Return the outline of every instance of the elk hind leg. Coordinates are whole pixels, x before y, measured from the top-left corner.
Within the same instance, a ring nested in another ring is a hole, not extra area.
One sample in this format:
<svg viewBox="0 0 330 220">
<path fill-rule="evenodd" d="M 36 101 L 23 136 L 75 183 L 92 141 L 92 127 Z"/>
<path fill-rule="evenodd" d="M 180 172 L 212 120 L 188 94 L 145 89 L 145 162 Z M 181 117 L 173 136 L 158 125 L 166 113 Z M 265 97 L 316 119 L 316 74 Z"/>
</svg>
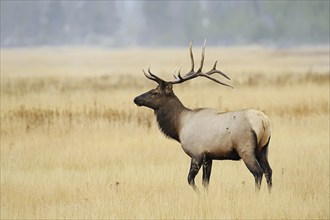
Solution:
<svg viewBox="0 0 330 220">
<path fill-rule="evenodd" d="M 238 150 L 238 153 L 241 158 L 242 159 L 249 170 L 253 175 L 255 179 L 255 182 L 256 190 L 260 190 L 263 172 L 263 171 L 256 157 L 255 152 L 254 153 L 255 148 L 250 146 L 254 146 L 255 145 L 247 144 L 249 145 L 241 146 L 238 148 L 243 150 Z"/>
<path fill-rule="evenodd" d="M 198 189 L 195 184 L 195 177 L 199 171 L 200 168 L 203 160 L 202 158 L 192 158 L 191 161 L 190 169 L 189 171 L 188 178 L 188 182 L 190 186 L 195 190 L 193 191 L 198 191 Z"/>
<path fill-rule="evenodd" d="M 243 159 L 244 158 L 242 158 L 244 162 L 247 167 L 249 170 L 253 175 L 255 179 L 255 185 L 257 190 L 259 190 L 261 186 L 262 177 L 263 173 L 262 169 L 259 163 L 255 157 L 253 156 L 250 158 Z"/>
<path fill-rule="evenodd" d="M 259 163 L 265 175 L 266 180 L 269 192 L 271 191 L 272 183 L 272 170 L 269 164 L 268 159 L 268 148 L 270 140 L 270 137 L 267 143 L 258 154 L 257 157 Z"/>
<path fill-rule="evenodd" d="M 210 159 L 205 155 L 204 154 L 203 161 L 203 177 L 202 182 L 204 187 L 207 188 L 209 183 L 211 173 L 212 165 L 212 160 Z"/>
</svg>

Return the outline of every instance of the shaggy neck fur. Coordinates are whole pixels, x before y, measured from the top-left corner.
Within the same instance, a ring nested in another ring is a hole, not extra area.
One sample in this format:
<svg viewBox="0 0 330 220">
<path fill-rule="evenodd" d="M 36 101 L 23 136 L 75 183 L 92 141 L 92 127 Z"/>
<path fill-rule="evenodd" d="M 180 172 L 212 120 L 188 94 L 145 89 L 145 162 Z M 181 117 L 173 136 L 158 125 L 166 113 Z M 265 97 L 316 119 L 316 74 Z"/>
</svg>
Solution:
<svg viewBox="0 0 330 220">
<path fill-rule="evenodd" d="M 162 107 L 157 110 L 155 110 L 155 113 L 160 130 L 168 137 L 169 137 L 180 142 L 179 133 L 181 127 L 180 122 L 180 116 L 182 112 L 188 110 L 174 94 L 173 93 L 173 98 L 169 99 Z"/>
</svg>

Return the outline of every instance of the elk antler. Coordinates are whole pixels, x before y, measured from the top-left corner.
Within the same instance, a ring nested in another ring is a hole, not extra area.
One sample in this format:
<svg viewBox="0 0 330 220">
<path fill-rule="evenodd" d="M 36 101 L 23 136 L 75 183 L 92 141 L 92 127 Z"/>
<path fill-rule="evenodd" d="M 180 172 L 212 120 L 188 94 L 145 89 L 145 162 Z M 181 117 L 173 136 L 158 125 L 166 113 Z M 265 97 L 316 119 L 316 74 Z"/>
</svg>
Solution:
<svg viewBox="0 0 330 220">
<path fill-rule="evenodd" d="M 148 74 L 143 70 L 142 70 L 144 74 L 147 78 L 156 82 L 159 84 L 167 83 L 166 82 L 166 81 L 160 78 L 152 73 L 151 74 L 150 68 L 149 66 L 148 70 Z"/>
<path fill-rule="evenodd" d="M 189 48 L 190 52 L 191 64 L 191 69 L 186 75 L 182 76 L 181 77 L 180 69 L 179 69 L 177 77 L 176 75 L 174 75 L 175 79 L 176 80 L 170 81 L 172 84 L 178 84 L 189 80 L 195 78 L 199 76 L 202 76 L 207 78 L 217 83 L 233 88 L 231 85 L 224 83 L 210 76 L 213 75 L 211 74 L 218 73 L 223 76 L 229 80 L 231 79 L 226 75 L 226 74 L 221 71 L 216 69 L 216 66 L 218 61 L 215 62 L 213 68 L 209 71 L 205 73 L 202 72 L 202 67 L 203 69 L 205 54 L 206 40 L 205 38 L 204 44 L 202 49 L 202 53 L 200 66 L 196 73 L 194 70 L 194 59 L 192 49 L 192 44 L 191 42 Z"/>
<path fill-rule="evenodd" d="M 194 59 L 192 49 L 192 42 L 191 42 L 189 47 L 191 62 L 191 69 L 188 73 L 183 76 L 182 77 L 180 72 L 181 68 L 179 70 L 177 75 L 174 74 L 174 80 L 170 81 L 166 81 L 158 77 L 150 72 L 150 66 L 148 70 L 149 75 L 146 74 L 144 70 L 143 69 L 144 74 L 147 78 L 157 82 L 158 84 L 163 83 L 179 84 L 197 77 L 200 76 L 205 77 L 219 84 L 233 88 L 231 85 L 222 82 L 215 78 L 211 77 L 212 74 L 217 73 L 230 80 L 230 79 L 226 74 L 221 71 L 216 69 L 217 62 L 216 60 L 213 67 L 210 71 L 203 73 L 202 70 L 204 64 L 205 52 L 206 43 L 206 39 L 205 39 L 202 50 L 201 61 L 199 69 L 195 73 L 194 68 Z"/>
</svg>

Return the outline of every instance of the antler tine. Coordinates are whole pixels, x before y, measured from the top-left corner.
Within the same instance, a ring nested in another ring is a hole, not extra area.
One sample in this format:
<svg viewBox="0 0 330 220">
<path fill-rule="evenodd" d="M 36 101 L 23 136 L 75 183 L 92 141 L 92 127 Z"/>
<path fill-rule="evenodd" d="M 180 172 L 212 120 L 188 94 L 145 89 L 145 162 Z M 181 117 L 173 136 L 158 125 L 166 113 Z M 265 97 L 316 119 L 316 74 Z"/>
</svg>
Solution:
<svg viewBox="0 0 330 220">
<path fill-rule="evenodd" d="M 174 71 L 173 75 L 176 80 L 180 78 L 181 77 L 180 73 L 182 66 L 181 64 L 180 66 L 176 67 Z M 178 72 L 178 73 L 176 76 L 176 72 Z"/>
<path fill-rule="evenodd" d="M 221 71 L 216 69 L 216 67 L 218 60 L 216 61 L 215 62 L 213 67 L 212 70 L 211 70 L 205 74 L 211 75 L 215 73 L 219 73 L 220 74 L 229 80 L 231 80 L 230 77 L 229 77 L 224 73 Z"/>
<path fill-rule="evenodd" d="M 180 65 L 178 72 L 178 76 L 175 78 L 178 78 L 182 80 L 183 79 L 181 75 L 181 71 L 182 65 Z"/>
<path fill-rule="evenodd" d="M 156 79 L 159 78 L 157 76 L 152 73 L 151 72 L 150 68 L 151 68 L 149 65 L 148 71 L 149 75 Z"/>
<path fill-rule="evenodd" d="M 192 49 L 192 40 L 189 47 L 191 62 L 191 68 L 190 73 L 193 72 L 194 72 L 194 59 Z"/>
<path fill-rule="evenodd" d="M 148 73 L 154 78 L 160 81 L 165 82 L 165 80 L 164 80 L 152 73 L 151 72 L 150 68 L 152 67 L 149 67 L 148 69 Z"/>
<path fill-rule="evenodd" d="M 222 82 L 204 73 L 202 73 L 199 75 L 207 78 L 219 84 L 229 87 L 233 89 L 234 87 L 228 84 Z"/>
<path fill-rule="evenodd" d="M 157 80 L 153 77 L 147 74 L 144 69 L 142 69 L 143 73 L 144 73 L 145 77 L 156 82 L 157 83 L 159 83 L 158 80 Z"/>
<path fill-rule="evenodd" d="M 145 77 L 151 80 L 155 80 L 155 79 L 147 74 L 144 69 L 142 69 L 143 73 L 144 73 Z"/>
<path fill-rule="evenodd" d="M 177 71 L 178 67 L 177 67 L 174 69 L 173 76 L 176 80 L 177 78 L 177 76 L 175 75 Z"/>
<path fill-rule="evenodd" d="M 205 52 L 206 43 L 206 39 L 205 38 L 204 43 L 202 49 L 201 61 L 200 66 L 197 72 L 197 73 L 202 72 L 203 64 L 204 64 Z"/>
<path fill-rule="evenodd" d="M 148 70 L 148 75 L 144 70 L 144 69 L 142 70 L 144 74 L 147 78 L 156 82 L 159 84 L 161 84 L 165 82 L 166 82 L 166 81 L 160 78 L 151 72 L 150 68 L 152 67 L 149 67 Z"/>
<path fill-rule="evenodd" d="M 212 69 L 212 70 L 216 70 L 216 68 L 218 60 L 216 60 Z"/>
</svg>

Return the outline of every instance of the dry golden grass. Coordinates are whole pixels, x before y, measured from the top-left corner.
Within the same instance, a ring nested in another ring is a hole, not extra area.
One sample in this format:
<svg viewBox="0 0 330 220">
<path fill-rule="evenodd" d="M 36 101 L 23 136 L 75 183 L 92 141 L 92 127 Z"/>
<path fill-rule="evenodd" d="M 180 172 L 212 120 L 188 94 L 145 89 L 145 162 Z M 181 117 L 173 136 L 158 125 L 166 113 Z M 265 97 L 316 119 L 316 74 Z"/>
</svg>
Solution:
<svg viewBox="0 0 330 220">
<path fill-rule="evenodd" d="M 273 133 L 270 147 L 269 158 L 273 171 L 273 191 L 269 195 L 264 182 L 260 193 L 255 193 L 253 177 L 242 162 L 224 161 L 215 161 L 208 193 L 195 194 L 186 181 L 190 163 L 189 157 L 185 155 L 178 143 L 167 139 L 159 132 L 152 111 L 144 108 L 137 108 L 132 101 L 135 96 L 155 86 L 144 78 L 140 69 L 152 64 L 154 71 L 169 79 L 175 66 L 183 64 L 183 69 L 189 69 L 189 60 L 187 49 L 148 49 L 106 50 L 93 48 L 25 49 L 1 49 L 1 219 L 136 219 L 284 219 L 329 219 L 329 81 L 329 49 L 314 48 L 282 50 L 255 48 L 207 48 L 206 66 L 210 67 L 215 59 L 223 58 L 219 67 L 233 78 L 234 91 L 203 79 L 197 80 L 173 88 L 177 95 L 189 108 L 210 107 L 226 111 L 252 107 L 262 110 L 269 116 L 273 124 Z M 201 189 L 201 173 L 196 178 L 197 184 Z"/>
</svg>

